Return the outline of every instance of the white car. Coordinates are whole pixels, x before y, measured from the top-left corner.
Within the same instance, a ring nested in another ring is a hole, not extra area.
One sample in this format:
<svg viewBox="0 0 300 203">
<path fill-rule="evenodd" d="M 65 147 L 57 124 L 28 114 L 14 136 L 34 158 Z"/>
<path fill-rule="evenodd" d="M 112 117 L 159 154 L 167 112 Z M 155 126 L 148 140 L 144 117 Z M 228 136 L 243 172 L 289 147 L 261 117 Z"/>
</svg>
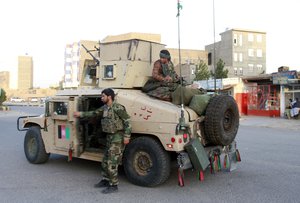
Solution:
<svg viewBox="0 0 300 203">
<path fill-rule="evenodd" d="M 36 98 L 32 98 L 31 100 L 30 98 L 30 102 L 36 102 L 40 101 Z"/>
<path fill-rule="evenodd" d="M 21 98 L 17 97 L 13 97 L 9 100 L 12 102 L 17 102 L 15 103 L 21 102 L 25 102 L 25 100 Z"/>
</svg>

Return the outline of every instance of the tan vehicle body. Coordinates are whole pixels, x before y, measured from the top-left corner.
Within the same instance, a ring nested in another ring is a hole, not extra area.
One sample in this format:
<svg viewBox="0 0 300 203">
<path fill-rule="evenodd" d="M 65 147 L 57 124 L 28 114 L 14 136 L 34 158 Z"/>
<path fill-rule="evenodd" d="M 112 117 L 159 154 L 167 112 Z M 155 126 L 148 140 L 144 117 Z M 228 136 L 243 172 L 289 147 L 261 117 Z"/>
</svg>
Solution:
<svg viewBox="0 0 300 203">
<path fill-rule="evenodd" d="M 113 88 L 117 95 L 116 101 L 124 106 L 131 117 L 132 131 L 132 143 L 136 138 L 146 137 L 155 141 L 155 145 L 165 151 L 164 154 L 174 153 L 178 154 L 185 151 L 185 146 L 192 138 L 199 139 L 203 144 L 203 124 L 204 116 L 200 116 L 193 110 L 189 108 L 152 98 L 147 95 L 140 90 L 151 76 L 153 63 L 158 59 L 159 51 L 164 48 L 163 44 L 135 39 L 137 40 L 132 40 L 100 44 L 100 54 L 94 56 L 100 60 L 99 66 L 95 66 L 95 60 L 86 59 L 82 75 L 79 88 L 75 90 L 63 90 L 58 92 L 56 96 L 47 101 L 45 114 L 38 117 L 30 117 L 22 118 L 22 122 L 21 126 L 26 129 L 36 126 L 42 139 L 46 154 L 59 154 L 68 156 L 70 160 L 74 157 L 96 161 L 101 161 L 103 156 L 104 147 L 93 147 L 90 140 L 96 136 L 99 141 L 102 132 L 97 133 L 97 125 L 88 121 L 83 122 L 73 116 L 74 111 L 88 111 L 99 108 L 100 98 L 101 91 L 105 88 Z M 132 182 L 139 185 L 152 186 L 160 184 L 166 180 L 168 176 L 168 175 L 157 182 L 143 183 L 133 180 Z M 178 128 L 181 117 L 181 112 L 183 112 L 185 124 L 189 129 L 185 131 Z M 136 171 L 139 176 L 146 176 L 148 173 L 140 169 Z M 34 159 L 30 163 L 37 163 L 47 161 L 42 159 L 39 162 Z M 222 150 L 224 146 L 215 146 L 215 149 Z M 146 152 L 144 157 L 151 157 L 151 153 Z M 149 168 L 151 168 L 155 161 L 150 161 Z M 130 143 L 127 147 L 131 147 Z"/>
</svg>

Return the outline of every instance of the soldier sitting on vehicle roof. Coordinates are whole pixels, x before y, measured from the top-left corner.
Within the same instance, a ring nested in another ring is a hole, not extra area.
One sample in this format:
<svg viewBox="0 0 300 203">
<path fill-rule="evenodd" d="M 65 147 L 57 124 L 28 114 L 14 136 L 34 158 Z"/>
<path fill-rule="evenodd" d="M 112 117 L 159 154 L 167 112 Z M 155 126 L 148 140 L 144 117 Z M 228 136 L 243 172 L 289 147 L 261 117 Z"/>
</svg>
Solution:
<svg viewBox="0 0 300 203">
<path fill-rule="evenodd" d="M 183 96 L 185 105 L 187 105 L 191 99 L 192 95 L 199 94 L 204 94 L 203 90 L 198 89 L 193 86 L 190 88 L 186 88 L 185 86 L 181 87 L 180 82 L 181 82 L 179 77 L 175 71 L 173 63 L 172 63 L 170 54 L 168 50 L 160 50 L 160 59 L 155 62 L 152 73 L 152 78 L 148 80 L 142 89 L 143 92 L 147 93 L 147 95 L 166 101 L 171 101 L 175 104 L 180 104 L 180 96 L 181 88 L 183 88 L 184 95 Z M 185 85 L 186 81 L 183 81 L 183 85 Z"/>
<path fill-rule="evenodd" d="M 168 50 L 161 50 L 160 53 L 160 59 L 155 62 L 154 65 L 152 73 L 152 78 L 148 80 L 144 87 L 143 86 L 142 91 L 146 93 L 150 96 L 158 98 L 167 101 L 171 101 L 172 97 L 171 98 L 171 93 L 178 87 L 179 83 L 179 78 L 174 69 L 174 66 L 171 60 L 171 58 L 170 54 Z"/>
</svg>

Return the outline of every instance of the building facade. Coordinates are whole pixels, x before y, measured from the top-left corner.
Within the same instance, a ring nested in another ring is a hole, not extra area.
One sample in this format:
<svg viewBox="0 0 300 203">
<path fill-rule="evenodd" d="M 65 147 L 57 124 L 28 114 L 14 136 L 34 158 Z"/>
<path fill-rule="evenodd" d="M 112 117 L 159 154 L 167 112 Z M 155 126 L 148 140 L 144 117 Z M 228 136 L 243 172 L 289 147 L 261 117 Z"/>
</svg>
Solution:
<svg viewBox="0 0 300 203">
<path fill-rule="evenodd" d="M 175 71 L 179 74 L 180 74 L 180 67 L 182 76 L 188 83 L 192 83 L 195 77 L 196 66 L 202 61 L 206 64 L 207 64 L 208 60 L 208 55 L 206 51 L 202 50 L 182 49 L 180 51 L 180 55 L 181 61 L 179 61 L 179 50 L 175 48 L 168 48 L 166 49 L 170 51 L 172 61 L 175 67 Z M 180 65 L 179 67 L 179 62 L 181 62 Z"/>
<path fill-rule="evenodd" d="M 18 89 L 24 90 L 25 89 L 32 89 L 33 87 L 33 59 L 31 56 L 25 55 L 27 56 L 19 56 L 18 59 Z"/>
<path fill-rule="evenodd" d="M 10 75 L 8 71 L 1 71 L 0 74 L 0 88 L 3 88 L 6 92 L 9 88 L 10 80 Z"/>
<path fill-rule="evenodd" d="M 81 40 L 79 42 L 75 42 L 71 44 L 67 44 L 65 50 L 64 69 L 63 84 L 63 88 L 77 88 L 79 85 L 84 65 L 86 59 L 92 59 L 92 58 L 86 51 L 82 46 L 83 45 L 89 50 L 95 50 L 95 46 L 97 47 L 99 46 L 97 41 L 93 41 Z M 93 52 L 91 52 L 92 54 L 97 55 L 97 53 Z"/>
<path fill-rule="evenodd" d="M 205 46 L 205 50 L 207 51 L 208 55 L 208 65 L 212 71 L 215 63 L 216 68 L 216 65 L 220 58 L 225 64 L 224 68 L 229 70 L 228 77 L 254 76 L 266 73 L 266 32 L 257 31 L 251 30 L 235 29 L 231 29 L 221 33 L 221 41 Z"/>
</svg>

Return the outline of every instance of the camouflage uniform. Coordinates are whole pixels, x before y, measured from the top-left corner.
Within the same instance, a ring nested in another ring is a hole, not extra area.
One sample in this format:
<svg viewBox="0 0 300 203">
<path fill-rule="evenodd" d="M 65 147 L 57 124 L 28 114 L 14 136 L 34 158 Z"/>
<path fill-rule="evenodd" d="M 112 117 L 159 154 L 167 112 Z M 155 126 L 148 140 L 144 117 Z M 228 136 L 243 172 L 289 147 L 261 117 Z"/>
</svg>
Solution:
<svg viewBox="0 0 300 203">
<path fill-rule="evenodd" d="M 105 105 L 94 111 L 88 112 L 82 112 L 81 117 L 85 117 L 102 116 L 101 123 L 103 132 L 107 133 L 107 139 L 105 152 L 104 157 L 101 164 L 102 174 L 104 180 L 108 180 L 110 185 L 118 185 L 118 166 L 121 162 L 124 148 L 123 137 L 130 138 L 131 132 L 130 116 L 127 113 L 125 107 L 120 104 L 113 102 L 112 107 Z"/>
<path fill-rule="evenodd" d="M 154 82 L 152 85 L 159 86 L 153 90 L 147 92 L 148 95 L 154 97 L 164 100 L 169 101 L 171 101 L 172 96 L 172 92 L 178 87 L 178 83 L 179 81 L 178 76 L 175 71 L 173 63 L 170 61 L 166 64 L 162 64 L 158 59 L 154 64 L 152 75 Z M 164 79 L 168 76 L 169 76 L 173 79 L 172 82 L 168 82 Z"/>
</svg>

